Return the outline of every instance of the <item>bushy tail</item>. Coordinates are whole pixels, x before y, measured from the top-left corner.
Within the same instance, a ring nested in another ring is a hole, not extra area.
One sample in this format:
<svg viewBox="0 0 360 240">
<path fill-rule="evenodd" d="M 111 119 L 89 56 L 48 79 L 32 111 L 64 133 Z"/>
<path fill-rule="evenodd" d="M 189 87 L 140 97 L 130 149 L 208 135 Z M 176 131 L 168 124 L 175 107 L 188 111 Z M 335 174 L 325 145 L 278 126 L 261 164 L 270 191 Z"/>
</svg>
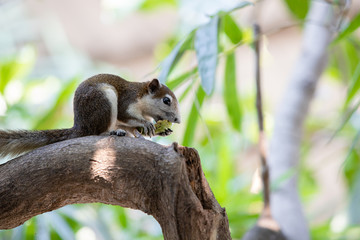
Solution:
<svg viewBox="0 0 360 240">
<path fill-rule="evenodd" d="M 58 129 L 54 130 L 42 130 L 38 131 L 18 130 L 10 130 L 0 131 L 0 157 L 11 156 L 15 156 L 46 145 L 57 142 L 73 138 L 75 138 L 73 129 Z"/>
</svg>

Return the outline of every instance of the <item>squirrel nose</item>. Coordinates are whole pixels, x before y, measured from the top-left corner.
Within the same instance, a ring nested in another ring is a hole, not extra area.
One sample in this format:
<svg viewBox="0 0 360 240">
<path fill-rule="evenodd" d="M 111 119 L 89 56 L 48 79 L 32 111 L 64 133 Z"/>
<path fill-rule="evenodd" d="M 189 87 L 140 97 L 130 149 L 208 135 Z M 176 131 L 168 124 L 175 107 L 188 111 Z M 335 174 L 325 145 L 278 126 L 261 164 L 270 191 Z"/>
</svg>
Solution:
<svg viewBox="0 0 360 240">
<path fill-rule="evenodd" d="M 174 119 L 174 123 L 180 123 L 180 119 L 176 117 Z"/>
</svg>

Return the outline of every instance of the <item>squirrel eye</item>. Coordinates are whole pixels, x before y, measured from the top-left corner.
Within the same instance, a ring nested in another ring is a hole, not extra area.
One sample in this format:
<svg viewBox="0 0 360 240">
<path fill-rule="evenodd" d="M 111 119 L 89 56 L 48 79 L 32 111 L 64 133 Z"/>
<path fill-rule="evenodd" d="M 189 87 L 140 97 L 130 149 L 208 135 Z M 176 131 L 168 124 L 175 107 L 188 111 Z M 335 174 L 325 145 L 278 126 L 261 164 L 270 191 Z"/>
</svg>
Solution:
<svg viewBox="0 0 360 240">
<path fill-rule="evenodd" d="M 163 99 L 163 103 L 170 106 L 171 101 L 168 97 L 164 97 Z"/>
</svg>

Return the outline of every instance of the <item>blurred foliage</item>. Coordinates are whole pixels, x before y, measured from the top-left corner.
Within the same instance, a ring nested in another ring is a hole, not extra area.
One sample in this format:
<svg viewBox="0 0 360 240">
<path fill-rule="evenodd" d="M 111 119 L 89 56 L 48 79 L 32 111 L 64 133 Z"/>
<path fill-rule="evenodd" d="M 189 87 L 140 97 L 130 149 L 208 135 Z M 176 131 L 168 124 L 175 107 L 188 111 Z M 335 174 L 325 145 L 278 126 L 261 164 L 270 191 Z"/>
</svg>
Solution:
<svg viewBox="0 0 360 240">
<path fill-rule="evenodd" d="M 199 87 L 197 91 L 196 96 L 194 99 L 187 121 L 186 128 L 184 135 L 183 142 L 182 144 L 185 146 L 191 146 L 193 142 L 194 136 L 196 132 L 196 127 L 198 118 L 198 114 L 203 103 L 205 96 L 205 92 Z"/>
<path fill-rule="evenodd" d="M 329 69 L 340 79 L 348 85 L 347 95 L 344 102 L 340 121 L 336 133 L 338 135 L 346 133 L 351 133 L 347 135 L 354 136 L 349 150 L 348 155 L 343 164 L 342 169 L 347 184 L 349 189 L 349 202 L 347 222 L 349 226 L 360 223 L 360 218 L 358 217 L 360 213 L 360 207 L 358 206 L 358 202 L 360 195 L 359 191 L 360 177 L 360 154 L 358 150 L 360 142 L 359 141 L 360 135 L 359 114 L 360 98 L 359 100 L 360 82 L 360 67 L 359 63 L 360 49 L 360 39 L 354 34 L 360 25 L 360 13 L 353 17 L 340 32 L 333 42 L 331 51 L 334 53 L 332 56 Z M 359 235 L 359 228 L 350 227 L 348 231 L 345 227 L 344 232 L 349 231 L 349 235 L 356 231 Z"/>
<path fill-rule="evenodd" d="M 144 0 L 141 5 L 139 9 L 140 10 L 151 11 L 160 7 L 168 6 L 175 7 L 176 7 L 177 3 L 176 0 Z"/>
<path fill-rule="evenodd" d="M 308 12 L 310 5 L 310 0 L 284 0 L 285 3 L 288 8 L 295 17 L 301 20 L 304 20 Z"/>
<path fill-rule="evenodd" d="M 230 53 L 226 58 L 225 66 L 224 87 L 224 92 L 223 94 L 229 118 L 231 119 L 231 122 L 234 129 L 240 132 L 241 130 L 242 113 L 239 100 L 236 83 L 236 59 L 234 53 Z"/>
<path fill-rule="evenodd" d="M 360 13 L 358 13 L 348 24 L 345 28 L 343 28 L 334 41 L 335 42 L 337 42 L 347 37 L 352 34 L 355 30 L 357 30 L 360 25 Z"/>
<path fill-rule="evenodd" d="M 257 132 L 254 93 L 239 92 L 242 79 L 237 79 L 237 62 L 235 52 L 239 46 L 251 48 L 252 37 L 251 28 L 239 25 L 234 13 L 243 7 L 250 5 L 249 1 L 240 3 L 227 11 L 220 9 L 217 13 L 208 17 L 208 22 L 198 26 L 184 36 L 171 36 L 168 41 L 159 45 L 155 52 L 157 58 L 162 59 L 167 56 L 161 64 L 160 80 L 176 91 L 181 104 L 189 104 L 189 110 L 184 114 L 182 144 L 197 148 L 201 156 L 204 172 L 217 199 L 226 209 L 233 239 L 238 239 L 255 223 L 262 208 L 262 198 L 260 193 L 250 193 L 253 173 L 248 169 L 240 168 L 239 165 L 256 165 L 258 160 L 256 152 L 249 157 L 244 155 L 245 150 L 250 150 L 257 140 Z M 33 47 L 27 46 L 20 50 L 18 55 L 0 59 L 0 128 L 17 128 L 44 129 L 68 127 L 72 124 L 71 101 L 75 88 L 83 77 L 77 76 L 63 80 L 50 76 L 41 79 L 32 77 L 31 72 L 37 59 L 37 54 Z M 358 14 L 345 26 L 332 44 L 329 65 L 326 71 L 334 80 L 348 87 L 348 93 L 342 109 L 336 135 L 350 139 L 349 153 L 341 170 L 349 189 L 349 215 L 347 223 L 341 215 L 335 215 L 324 222 L 311 226 L 312 239 L 356 239 L 360 234 L 359 220 L 350 213 L 358 213 L 359 186 L 360 152 L 358 151 L 360 130 L 358 108 L 360 104 L 359 94 L 360 88 L 360 47 L 359 40 L 355 33 L 360 23 Z M 162 239 L 160 227 L 152 218 L 136 211 L 114 206 L 100 204 L 69 205 L 58 210 L 35 217 L 24 224 L 12 230 L 0 231 L 0 239 L 158 239 Z M 315 198 L 318 188 L 314 171 L 303 161 L 300 166 L 299 186 L 302 199 L 306 203 Z M 312 148 L 312 137 L 314 133 L 324 129 L 327 122 L 312 120 L 307 122 L 305 136 L 301 151 L 301 157 L 305 160 Z M 296 19 L 304 20 L 309 8 L 310 0 L 283 0 L 285 4 Z M 152 11 L 164 6 L 177 7 L 179 2 L 172 0 L 142 0 L 136 2 L 136 10 Z M 273 188 L 296 173 L 296 169 L 292 169 L 272 184 Z M 179 142 L 179 135 L 175 135 L 168 138 Z M 214 99 L 222 101 L 216 106 Z M 223 74 L 216 74 L 223 67 Z M 345 226 L 339 229 L 339 223 Z M 211 51 L 206 50 L 210 45 Z"/>
<path fill-rule="evenodd" d="M 49 129 L 54 127 L 54 122 L 62 116 L 64 115 L 64 111 L 62 110 L 66 107 L 65 106 L 68 101 L 73 95 L 78 84 L 80 79 L 76 77 L 64 84 L 58 94 L 55 98 L 56 99 L 50 108 L 50 110 L 40 118 L 36 120 L 34 125 L 34 129 Z"/>
<path fill-rule="evenodd" d="M 35 61 L 35 50 L 30 46 L 29 46 L 22 48 L 22 49 L 19 54 L 19 55 L 13 58 L 3 59 L 2 60 L 0 64 L 0 93 L 3 94 L 7 84 L 13 79 L 20 78 L 20 79 L 27 75 L 34 65 Z"/>
</svg>

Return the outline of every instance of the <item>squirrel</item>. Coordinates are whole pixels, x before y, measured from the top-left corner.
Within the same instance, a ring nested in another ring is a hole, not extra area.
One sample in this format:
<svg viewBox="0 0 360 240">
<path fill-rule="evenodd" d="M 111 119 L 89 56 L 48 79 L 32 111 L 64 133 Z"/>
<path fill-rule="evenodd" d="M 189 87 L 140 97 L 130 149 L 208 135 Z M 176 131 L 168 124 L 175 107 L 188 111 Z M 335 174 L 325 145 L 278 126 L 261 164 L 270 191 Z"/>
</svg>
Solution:
<svg viewBox="0 0 360 240">
<path fill-rule="evenodd" d="M 10 155 L 16 156 L 34 149 L 53 143 L 74 138 L 92 135 L 100 135 L 108 132 L 112 135 L 124 136 L 143 137 L 137 129 L 142 127 L 144 135 L 151 137 L 155 135 L 155 128 L 152 121 L 167 120 L 174 123 L 180 123 L 179 103 L 173 92 L 166 86 L 162 84 L 156 79 L 145 82 L 130 82 L 118 76 L 109 74 L 99 74 L 89 78 L 81 83 L 78 87 L 75 92 L 73 104 L 74 118 L 74 124 L 72 128 L 65 129 L 43 130 L 30 131 L 28 130 L 0 130 L 0 156 L 3 157 Z M 169 135 L 172 131 L 169 129 L 156 135 L 164 136 Z"/>
</svg>

